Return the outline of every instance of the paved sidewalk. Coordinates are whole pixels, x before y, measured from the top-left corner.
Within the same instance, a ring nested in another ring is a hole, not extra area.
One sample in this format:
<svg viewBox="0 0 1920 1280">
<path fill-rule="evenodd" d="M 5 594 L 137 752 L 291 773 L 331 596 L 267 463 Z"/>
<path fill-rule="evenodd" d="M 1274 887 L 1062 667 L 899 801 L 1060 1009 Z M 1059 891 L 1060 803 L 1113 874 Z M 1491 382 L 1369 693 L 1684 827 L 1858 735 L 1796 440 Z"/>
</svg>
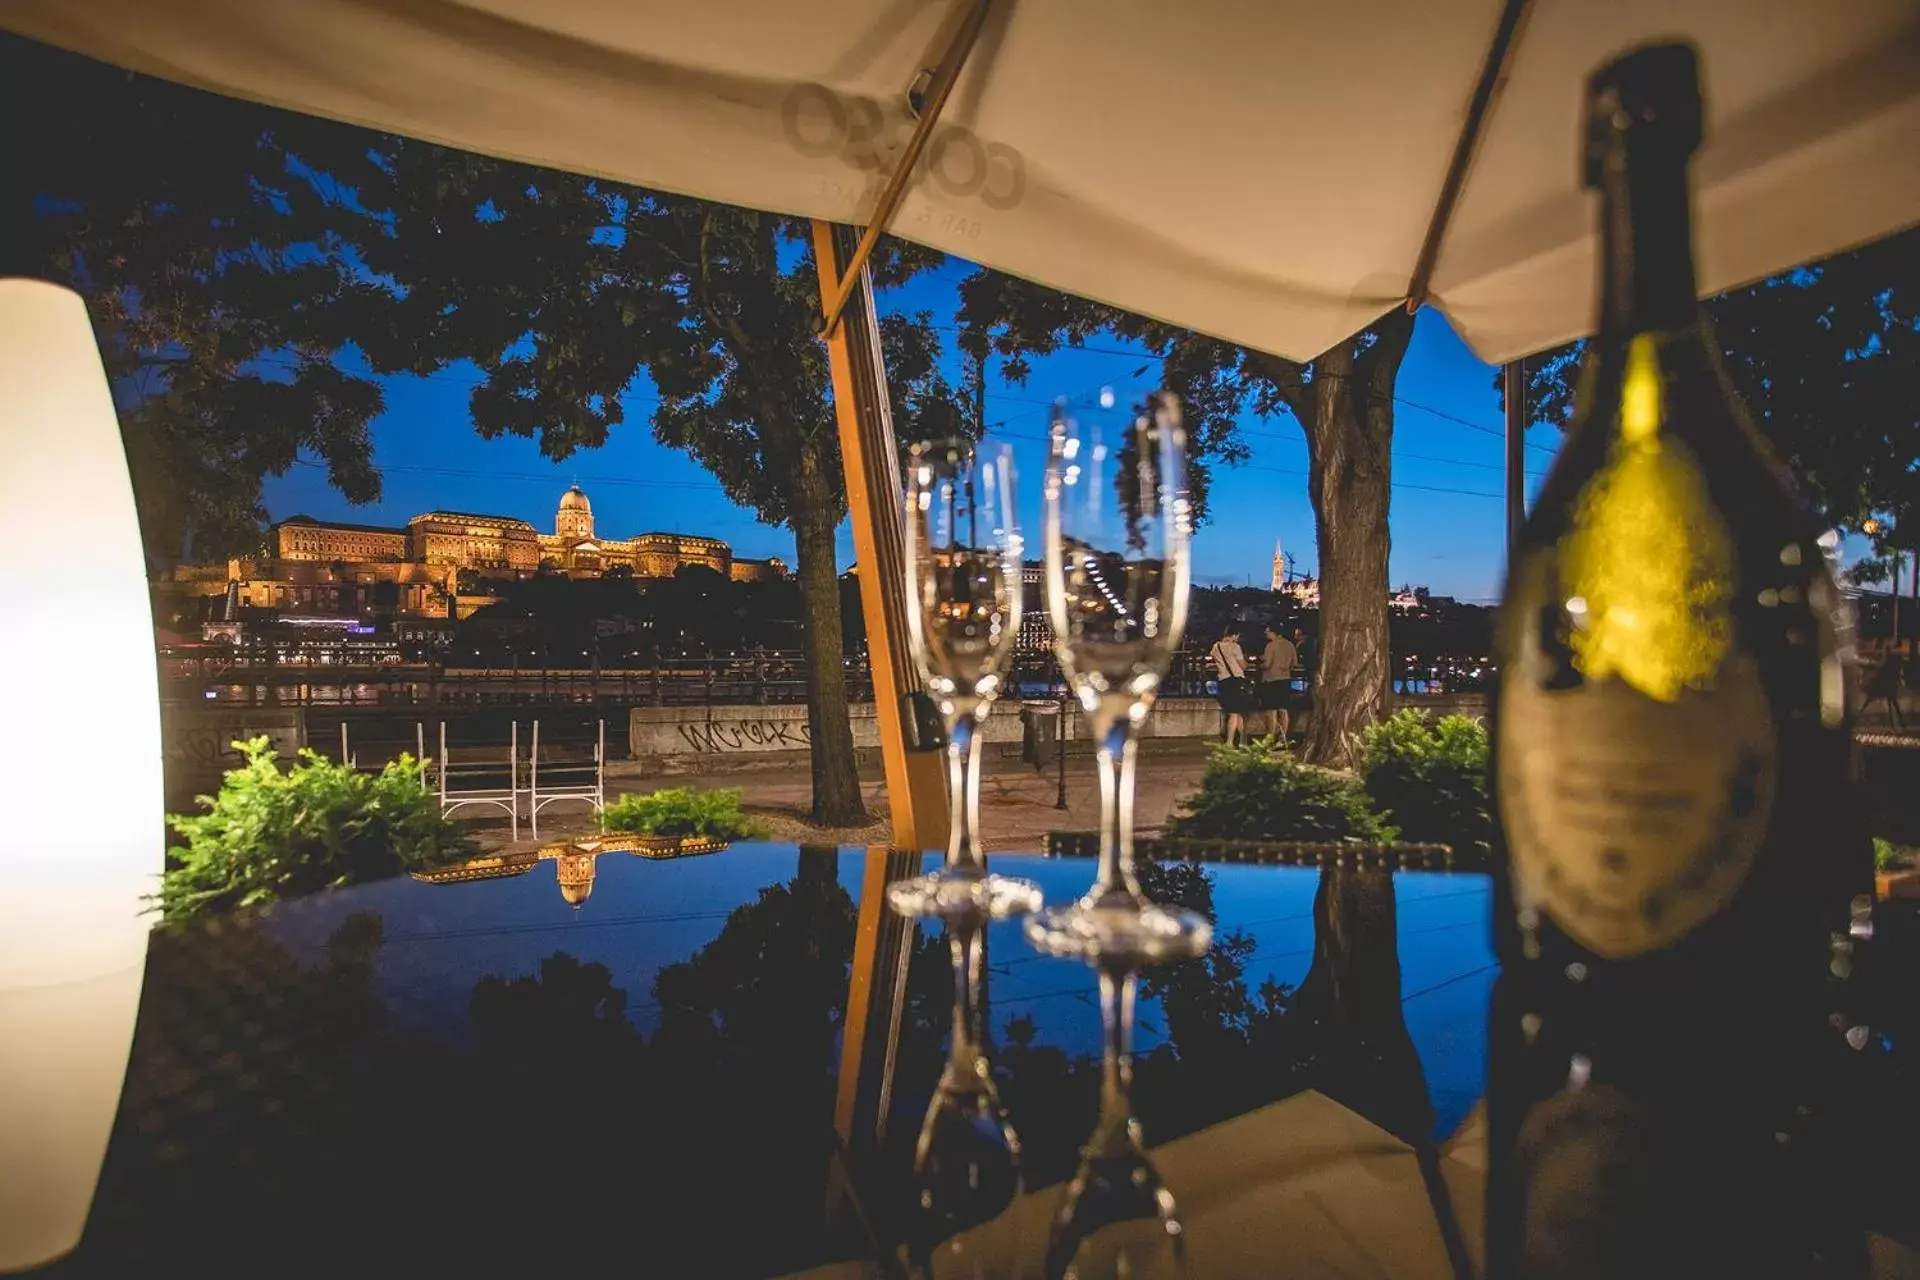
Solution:
<svg viewBox="0 0 1920 1280">
<path fill-rule="evenodd" d="M 1037 849 L 1045 833 L 1058 829 L 1093 830 L 1099 821 L 1098 785 L 1092 755 L 1070 755 L 1067 761 L 1067 809 L 1056 808 L 1059 781 L 1051 761 L 1043 773 L 1017 760 L 986 760 L 981 782 L 982 836 L 988 850 Z M 649 791 L 661 786 L 736 787 L 744 791 L 743 804 L 773 829 L 775 839 L 856 845 L 885 843 L 890 835 L 885 784 L 878 765 L 861 770 L 862 794 L 874 823 L 860 828 L 822 829 L 804 821 L 811 802 L 811 784 L 804 760 L 793 767 L 678 775 L 662 778 L 608 777 L 608 799 L 632 791 Z M 1159 829 L 1173 812 L 1178 799 L 1197 790 L 1211 744 L 1205 741 L 1151 741 L 1137 764 L 1136 829 L 1144 834 Z M 521 822 L 521 841 L 514 843 L 504 822 L 488 819 L 472 832 L 487 853 L 534 849 L 555 839 L 595 831 L 595 821 L 575 805 L 542 814 L 540 841 L 532 840 L 526 821 Z"/>
</svg>

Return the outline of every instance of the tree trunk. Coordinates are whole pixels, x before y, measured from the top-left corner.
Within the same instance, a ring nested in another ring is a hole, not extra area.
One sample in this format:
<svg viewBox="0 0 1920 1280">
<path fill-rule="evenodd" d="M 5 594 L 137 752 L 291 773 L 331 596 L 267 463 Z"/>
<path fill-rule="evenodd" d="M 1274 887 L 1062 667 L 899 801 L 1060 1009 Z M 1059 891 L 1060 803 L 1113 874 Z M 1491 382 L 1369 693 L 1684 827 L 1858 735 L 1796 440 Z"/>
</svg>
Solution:
<svg viewBox="0 0 1920 1280">
<path fill-rule="evenodd" d="M 1394 382 L 1412 332 L 1413 318 L 1397 308 L 1368 331 L 1376 340 L 1364 347 L 1355 339 L 1317 358 L 1307 392 L 1309 412 L 1301 415 L 1310 450 L 1310 493 L 1314 511 L 1321 582 L 1317 669 L 1312 672 L 1313 709 L 1306 736 L 1305 758 L 1316 763 L 1340 767 L 1349 764 L 1356 734 L 1385 713 L 1389 689 L 1388 592 L 1390 480 Z"/>
<path fill-rule="evenodd" d="M 807 693 L 813 802 L 811 821 L 823 826 L 854 828 L 869 821 L 860 792 L 850 721 L 835 543 L 837 506 L 833 499 L 828 461 L 816 444 L 803 443 L 789 494 L 790 519 L 796 536 L 797 566 L 804 622 L 802 639 Z"/>
</svg>

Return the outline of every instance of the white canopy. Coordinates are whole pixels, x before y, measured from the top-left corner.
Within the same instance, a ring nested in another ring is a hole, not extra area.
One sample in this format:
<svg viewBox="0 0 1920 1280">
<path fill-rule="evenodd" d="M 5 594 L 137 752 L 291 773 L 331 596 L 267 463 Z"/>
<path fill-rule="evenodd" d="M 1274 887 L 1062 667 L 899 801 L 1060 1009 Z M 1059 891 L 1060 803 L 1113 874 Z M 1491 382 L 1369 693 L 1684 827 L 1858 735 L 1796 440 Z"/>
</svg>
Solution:
<svg viewBox="0 0 1920 1280">
<path fill-rule="evenodd" d="M 1314 5 L 1235 0 L 997 0 L 928 150 L 928 166 L 893 223 L 895 233 L 1027 278 L 1298 359 L 1311 357 L 1403 300 L 1502 7 L 1501 0 L 1352 0 Z M 904 92 L 918 70 L 937 61 L 955 12 L 934 0 L 29 0 L 0 0 L 0 25 L 131 68 L 274 104 L 483 152 L 749 206 L 857 224 L 868 219 L 884 170 L 912 130 Z M 1537 0 L 1525 21 L 1433 273 L 1429 298 L 1483 358 L 1498 362 L 1583 333 L 1594 315 L 1590 204 L 1579 185 L 1576 145 L 1583 79 L 1609 54 L 1650 39 L 1683 35 L 1703 48 L 1709 139 L 1697 162 L 1700 287 L 1712 292 L 1896 231 L 1920 219 L 1920 4 L 1902 0 Z"/>
</svg>

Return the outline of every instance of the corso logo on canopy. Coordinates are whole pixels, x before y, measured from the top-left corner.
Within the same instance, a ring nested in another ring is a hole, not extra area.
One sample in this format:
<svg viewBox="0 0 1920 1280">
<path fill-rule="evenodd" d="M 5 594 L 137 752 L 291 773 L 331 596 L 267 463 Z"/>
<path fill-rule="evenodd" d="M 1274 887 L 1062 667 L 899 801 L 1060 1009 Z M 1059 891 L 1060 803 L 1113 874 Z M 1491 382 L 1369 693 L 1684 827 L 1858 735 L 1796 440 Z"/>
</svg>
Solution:
<svg viewBox="0 0 1920 1280">
<path fill-rule="evenodd" d="M 803 156 L 820 159 L 837 158 L 863 172 L 886 173 L 902 153 L 917 122 L 901 102 L 884 108 L 865 98 L 844 98 L 821 85 L 802 85 L 785 96 L 780 107 L 784 136 Z M 1018 152 L 1003 143 L 983 143 L 963 124 L 938 124 L 916 162 L 914 176 L 917 182 L 929 182 L 952 199 L 976 198 L 989 209 L 1002 212 L 1015 206 L 1025 194 L 1024 164 Z M 957 229 L 977 235 L 976 223 Z M 930 211 L 921 220 L 932 220 Z"/>
</svg>

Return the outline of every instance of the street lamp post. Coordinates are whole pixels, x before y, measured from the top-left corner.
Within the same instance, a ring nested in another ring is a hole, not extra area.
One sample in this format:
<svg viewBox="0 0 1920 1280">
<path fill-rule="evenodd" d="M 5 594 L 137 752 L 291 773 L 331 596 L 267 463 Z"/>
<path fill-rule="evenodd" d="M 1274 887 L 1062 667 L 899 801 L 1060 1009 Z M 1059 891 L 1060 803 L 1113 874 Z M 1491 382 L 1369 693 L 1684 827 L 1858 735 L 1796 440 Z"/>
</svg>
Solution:
<svg viewBox="0 0 1920 1280">
<path fill-rule="evenodd" d="M 1889 650 L 1897 650 L 1899 643 L 1899 615 L 1902 554 L 1897 548 L 1891 551 L 1892 558 L 1890 586 L 1890 606 L 1891 612 Z M 1877 536 L 1884 532 L 1891 535 L 1893 528 L 1874 518 L 1870 518 L 1862 524 L 1862 531 L 1871 536 Z M 1920 582 L 1920 555 L 1916 555 L 1915 573 Z"/>
<path fill-rule="evenodd" d="M 1068 713 L 1069 707 L 1067 695 L 1063 692 L 1060 701 L 1056 727 L 1057 791 L 1055 809 L 1067 810 L 1066 737 L 1070 721 Z"/>
</svg>

